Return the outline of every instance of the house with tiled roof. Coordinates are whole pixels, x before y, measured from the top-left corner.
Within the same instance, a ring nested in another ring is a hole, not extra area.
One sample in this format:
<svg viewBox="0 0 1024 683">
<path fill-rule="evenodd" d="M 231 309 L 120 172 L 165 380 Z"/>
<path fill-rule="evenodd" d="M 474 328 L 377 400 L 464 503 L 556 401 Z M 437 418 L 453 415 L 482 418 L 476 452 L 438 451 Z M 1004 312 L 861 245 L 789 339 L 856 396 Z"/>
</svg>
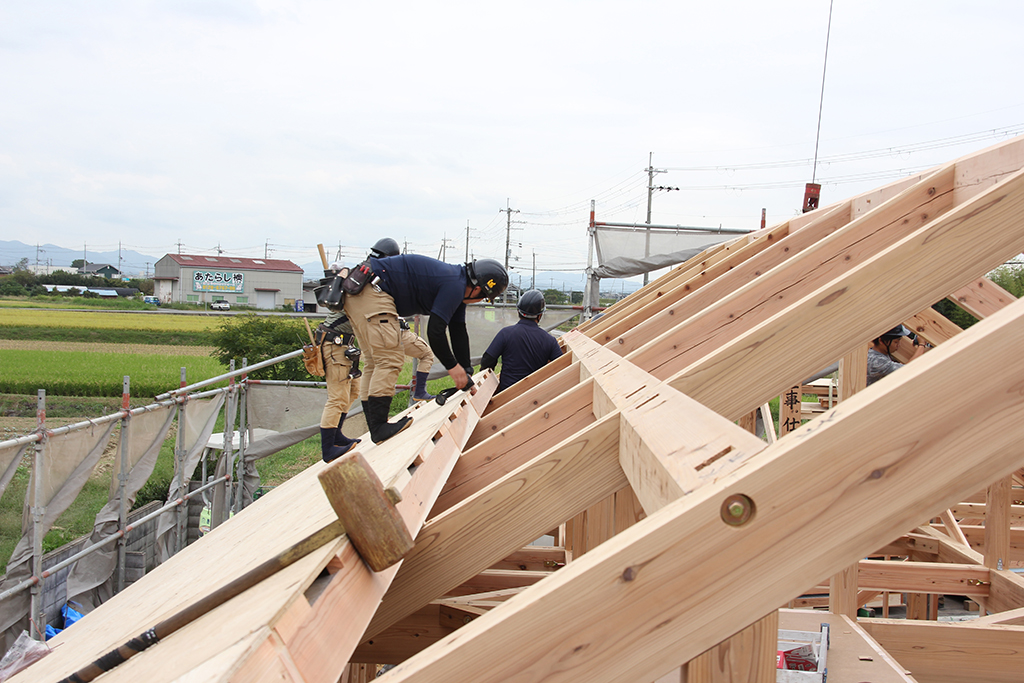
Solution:
<svg viewBox="0 0 1024 683">
<path fill-rule="evenodd" d="M 275 309 L 302 299 L 303 269 L 289 260 L 248 258 L 222 255 L 198 255 L 177 253 L 166 255 L 156 262 L 154 272 L 155 294 L 162 303 L 211 303 L 224 300 L 233 306 L 249 306 L 261 309 Z"/>
</svg>

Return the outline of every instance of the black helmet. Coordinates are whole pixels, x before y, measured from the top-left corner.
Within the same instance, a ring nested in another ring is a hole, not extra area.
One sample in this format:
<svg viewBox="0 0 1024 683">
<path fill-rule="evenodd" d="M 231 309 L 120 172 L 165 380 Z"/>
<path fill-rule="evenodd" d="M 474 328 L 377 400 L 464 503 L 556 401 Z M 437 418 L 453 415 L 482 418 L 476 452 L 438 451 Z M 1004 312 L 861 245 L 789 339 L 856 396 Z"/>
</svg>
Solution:
<svg viewBox="0 0 1024 683">
<path fill-rule="evenodd" d="M 466 264 L 466 269 L 470 285 L 482 287 L 483 297 L 493 300 L 504 292 L 508 284 L 508 276 L 506 271 L 500 263 L 492 259 L 479 259 Z"/>
<path fill-rule="evenodd" d="M 901 324 L 879 336 L 886 338 L 909 337 L 913 334 L 908 328 Z"/>
<path fill-rule="evenodd" d="M 377 258 L 382 258 L 401 254 L 397 241 L 391 238 L 380 238 L 371 248 L 371 254 Z"/>
<path fill-rule="evenodd" d="M 535 288 L 524 293 L 520 298 L 517 304 L 519 315 L 526 318 L 537 319 L 544 312 L 546 304 L 542 293 Z"/>
</svg>

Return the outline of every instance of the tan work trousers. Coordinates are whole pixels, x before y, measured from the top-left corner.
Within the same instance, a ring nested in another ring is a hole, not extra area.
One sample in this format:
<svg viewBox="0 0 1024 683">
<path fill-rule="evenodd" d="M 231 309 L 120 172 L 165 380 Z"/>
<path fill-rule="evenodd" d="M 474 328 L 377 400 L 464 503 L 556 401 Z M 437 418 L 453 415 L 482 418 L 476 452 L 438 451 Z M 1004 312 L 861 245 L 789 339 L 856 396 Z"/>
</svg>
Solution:
<svg viewBox="0 0 1024 683">
<path fill-rule="evenodd" d="M 352 362 L 344 356 L 347 346 L 331 343 L 325 343 L 323 349 L 328 397 L 323 410 L 320 424 L 321 428 L 337 428 L 341 415 L 348 412 L 351 405 L 359 395 L 360 383 L 361 378 L 349 378 Z"/>
<path fill-rule="evenodd" d="M 416 372 L 429 372 L 434 362 L 434 357 L 427 342 L 410 330 L 402 329 L 402 342 L 405 355 L 418 360 Z"/>
<path fill-rule="evenodd" d="M 345 295 L 344 311 L 352 324 L 361 349 L 364 363 L 360 399 L 364 401 L 371 396 L 394 396 L 395 384 L 405 362 L 405 353 L 401 338 L 401 330 L 394 302 L 390 295 L 378 290 L 371 285 L 367 285 L 359 295 Z"/>
</svg>

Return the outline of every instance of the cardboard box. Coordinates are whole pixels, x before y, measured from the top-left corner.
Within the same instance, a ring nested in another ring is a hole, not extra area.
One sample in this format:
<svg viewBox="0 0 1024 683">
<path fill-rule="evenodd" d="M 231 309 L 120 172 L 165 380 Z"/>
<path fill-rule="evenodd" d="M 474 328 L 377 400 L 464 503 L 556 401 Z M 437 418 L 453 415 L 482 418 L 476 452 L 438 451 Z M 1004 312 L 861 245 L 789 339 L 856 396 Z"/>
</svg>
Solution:
<svg viewBox="0 0 1024 683">
<path fill-rule="evenodd" d="M 778 647 L 779 659 L 782 666 L 778 667 L 790 670 L 811 671 L 817 671 L 817 652 L 813 643 L 803 643 L 784 641 L 779 641 Z"/>
</svg>

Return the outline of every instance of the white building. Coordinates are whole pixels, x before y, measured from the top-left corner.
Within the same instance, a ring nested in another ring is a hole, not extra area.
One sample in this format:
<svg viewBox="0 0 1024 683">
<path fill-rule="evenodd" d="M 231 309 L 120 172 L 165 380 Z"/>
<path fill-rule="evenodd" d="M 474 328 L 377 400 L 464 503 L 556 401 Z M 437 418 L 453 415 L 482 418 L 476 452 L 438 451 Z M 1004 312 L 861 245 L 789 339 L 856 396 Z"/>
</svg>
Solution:
<svg viewBox="0 0 1024 683">
<path fill-rule="evenodd" d="M 177 254 L 168 254 L 155 263 L 154 274 L 155 294 L 163 304 L 188 302 L 199 303 L 225 300 L 232 305 L 251 306 L 262 309 L 275 309 L 287 304 L 293 306 L 296 300 L 302 300 L 303 271 L 299 266 L 288 260 L 243 258 L 237 257 Z"/>
</svg>

